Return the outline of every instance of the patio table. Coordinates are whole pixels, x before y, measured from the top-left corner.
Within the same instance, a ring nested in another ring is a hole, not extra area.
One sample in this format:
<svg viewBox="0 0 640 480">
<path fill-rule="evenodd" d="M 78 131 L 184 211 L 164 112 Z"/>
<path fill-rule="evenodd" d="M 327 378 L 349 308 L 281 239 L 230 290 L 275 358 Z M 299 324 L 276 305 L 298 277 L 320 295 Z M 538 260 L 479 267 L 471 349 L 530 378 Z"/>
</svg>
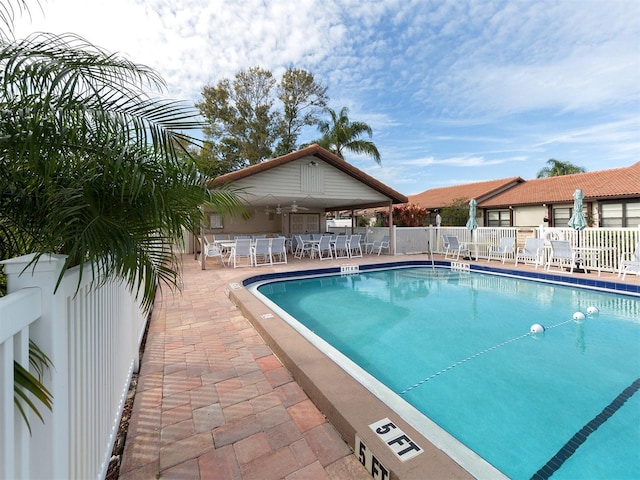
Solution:
<svg viewBox="0 0 640 480">
<path fill-rule="evenodd" d="M 601 276 L 601 271 L 603 264 L 603 254 L 609 251 L 614 251 L 614 247 L 574 247 L 573 249 L 576 254 L 576 263 L 580 264 L 583 270 L 591 269 L 595 268 L 598 272 L 598 276 Z"/>
</svg>

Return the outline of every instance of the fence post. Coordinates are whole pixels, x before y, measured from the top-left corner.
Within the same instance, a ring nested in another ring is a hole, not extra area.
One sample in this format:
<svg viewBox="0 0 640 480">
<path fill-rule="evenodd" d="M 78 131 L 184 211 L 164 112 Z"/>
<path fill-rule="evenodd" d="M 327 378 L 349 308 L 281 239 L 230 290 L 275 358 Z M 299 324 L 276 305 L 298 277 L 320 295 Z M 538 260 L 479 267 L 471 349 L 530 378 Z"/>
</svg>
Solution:
<svg viewBox="0 0 640 480">
<path fill-rule="evenodd" d="M 68 327 L 66 323 L 66 296 L 62 295 L 55 296 L 54 291 L 66 256 L 43 254 L 36 264 L 32 263 L 37 254 L 30 254 L 3 261 L 6 277 L 8 294 L 29 287 L 39 287 L 42 293 L 42 317 L 31 325 L 30 337 L 50 359 L 53 365 L 51 371 L 46 374 L 43 382 L 53 396 L 53 412 L 43 407 L 39 408 L 45 423 L 36 418 L 31 421 L 32 434 L 29 448 L 30 452 L 29 467 L 32 478 L 69 478 L 69 426 L 68 369 L 68 349 L 67 344 Z"/>
</svg>

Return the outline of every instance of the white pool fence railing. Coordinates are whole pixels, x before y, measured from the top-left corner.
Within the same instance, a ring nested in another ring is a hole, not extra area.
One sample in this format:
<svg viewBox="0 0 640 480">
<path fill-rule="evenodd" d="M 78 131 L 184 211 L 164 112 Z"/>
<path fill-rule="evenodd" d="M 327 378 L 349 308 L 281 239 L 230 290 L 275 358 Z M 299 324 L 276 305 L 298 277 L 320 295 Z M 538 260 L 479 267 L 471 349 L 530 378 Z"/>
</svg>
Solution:
<svg viewBox="0 0 640 480">
<path fill-rule="evenodd" d="M 587 228 L 579 232 L 570 228 L 526 227 L 480 227 L 472 232 L 465 227 L 400 227 L 394 226 L 391 230 L 391 253 L 397 255 L 407 255 L 425 253 L 432 251 L 439 254 L 445 254 L 442 239 L 443 235 L 456 235 L 460 242 L 478 242 L 479 259 L 488 259 L 488 246 L 498 246 L 502 237 L 516 237 L 516 247 L 522 247 L 527 237 L 544 238 L 547 242 L 551 239 L 569 240 L 574 247 L 598 247 L 603 248 L 601 262 L 602 271 L 617 272 L 620 256 L 626 252 L 634 252 L 636 243 L 640 241 L 640 228 Z M 390 233 L 389 227 L 354 227 L 354 233 L 359 233 L 367 237 L 368 242 L 378 241 Z M 514 254 L 508 254 L 506 262 L 515 262 Z"/>
<path fill-rule="evenodd" d="M 139 351 L 148 318 L 140 303 L 121 281 L 109 281 L 99 286 L 92 286 L 90 266 L 81 277 L 79 268 L 73 268 L 66 272 L 60 284 L 56 286 L 65 256 L 43 255 L 35 266 L 30 264 L 33 254 L 2 261 L 7 278 L 8 294 L 0 300 L 0 479 L 63 478 L 105 479 L 132 375 L 139 367 Z M 14 405 L 14 360 L 28 368 L 28 345 L 31 338 L 50 359 L 54 367 L 45 375 L 44 384 L 53 395 L 53 410 L 49 411 L 36 401 L 44 420 L 43 424 L 33 413 L 29 414 L 32 435 Z"/>
</svg>

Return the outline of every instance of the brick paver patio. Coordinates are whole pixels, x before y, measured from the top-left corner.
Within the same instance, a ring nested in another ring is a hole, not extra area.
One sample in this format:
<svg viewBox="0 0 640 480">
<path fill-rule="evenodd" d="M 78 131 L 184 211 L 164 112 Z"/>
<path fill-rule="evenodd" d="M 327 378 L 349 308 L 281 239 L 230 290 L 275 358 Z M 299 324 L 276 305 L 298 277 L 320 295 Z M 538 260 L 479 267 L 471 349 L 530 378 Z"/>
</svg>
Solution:
<svg viewBox="0 0 640 480">
<path fill-rule="evenodd" d="M 164 293 L 156 301 L 150 322 L 119 478 L 123 480 L 154 479 L 288 479 L 370 479 L 347 445 L 296 383 L 253 328 L 224 293 L 226 283 L 240 276 L 274 269 L 268 266 L 251 269 L 223 268 L 210 260 L 205 271 L 192 256 L 184 255 L 183 286 L 181 294 Z M 282 267 L 292 269 L 292 263 Z"/>
</svg>

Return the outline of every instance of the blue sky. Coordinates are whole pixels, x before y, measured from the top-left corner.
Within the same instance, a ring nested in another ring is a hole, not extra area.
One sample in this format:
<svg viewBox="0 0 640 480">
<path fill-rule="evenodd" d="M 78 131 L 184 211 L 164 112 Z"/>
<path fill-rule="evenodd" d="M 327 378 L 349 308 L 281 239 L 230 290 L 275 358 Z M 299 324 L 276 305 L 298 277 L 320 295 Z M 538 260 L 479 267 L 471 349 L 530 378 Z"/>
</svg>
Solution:
<svg viewBox="0 0 640 480">
<path fill-rule="evenodd" d="M 288 66 L 307 69 L 327 88 L 332 109 L 348 106 L 351 119 L 369 123 L 382 157 L 382 166 L 367 158 L 350 155 L 346 160 L 407 196 L 437 187 L 516 176 L 531 180 L 550 158 L 571 162 L 590 171 L 631 165 L 640 160 L 640 3 L 636 0 L 494 0 L 384 0 L 378 1 L 342 0 L 41 0 L 43 13 L 32 1 L 31 16 L 19 20 L 16 31 L 18 38 L 35 31 L 78 33 L 97 45 L 157 70 L 168 83 L 168 96 L 194 103 L 200 100 L 201 88 L 255 65 L 271 70 L 278 78 Z M 307 141 L 317 136 L 317 131 L 309 131 Z"/>
</svg>

